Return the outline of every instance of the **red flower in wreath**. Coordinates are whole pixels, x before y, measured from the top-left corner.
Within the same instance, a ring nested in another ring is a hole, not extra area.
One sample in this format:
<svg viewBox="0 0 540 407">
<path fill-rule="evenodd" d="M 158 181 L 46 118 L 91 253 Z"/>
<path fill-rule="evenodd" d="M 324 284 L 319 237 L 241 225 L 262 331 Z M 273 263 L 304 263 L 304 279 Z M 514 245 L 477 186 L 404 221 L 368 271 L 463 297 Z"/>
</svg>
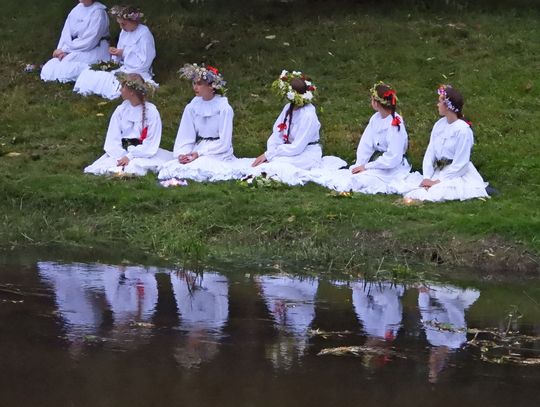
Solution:
<svg viewBox="0 0 540 407">
<path fill-rule="evenodd" d="M 219 71 L 218 70 L 218 69 L 212 66 L 207 66 L 207 68 L 206 66 L 207 70 L 217 75 Z"/>
</svg>

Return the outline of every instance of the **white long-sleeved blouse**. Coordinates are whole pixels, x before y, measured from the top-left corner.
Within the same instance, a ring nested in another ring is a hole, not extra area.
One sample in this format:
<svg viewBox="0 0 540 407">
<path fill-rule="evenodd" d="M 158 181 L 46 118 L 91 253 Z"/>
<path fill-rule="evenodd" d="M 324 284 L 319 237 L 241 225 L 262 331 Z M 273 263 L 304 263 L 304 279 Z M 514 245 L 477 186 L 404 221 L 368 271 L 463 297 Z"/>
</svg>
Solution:
<svg viewBox="0 0 540 407">
<path fill-rule="evenodd" d="M 233 120 L 234 112 L 225 96 L 215 95 L 211 100 L 205 101 L 201 96 L 195 96 L 185 108 L 181 118 L 174 146 L 173 156 L 176 158 L 180 155 L 197 152 L 199 156 L 218 156 L 227 157 L 233 155 L 232 139 L 233 129 Z"/>
<path fill-rule="evenodd" d="M 101 39 L 109 37 L 109 21 L 105 6 L 99 2 L 94 2 L 92 5 L 87 7 L 82 4 L 75 6 L 68 15 L 61 34 L 57 47 L 67 53 L 88 51 L 93 49 L 98 46 Z"/>
<path fill-rule="evenodd" d="M 142 117 L 143 104 L 133 106 L 129 101 L 125 101 L 118 106 L 111 117 L 105 141 L 104 150 L 110 156 L 117 159 L 127 156 L 130 160 L 136 158 L 149 158 L 153 156 L 157 153 L 161 141 L 162 125 L 160 115 L 155 105 L 148 102 L 143 103 L 146 110 L 145 123 L 145 127 L 148 127 L 145 139 L 138 146 L 128 146 L 127 150 L 122 147 L 122 138 L 140 139 L 143 130 Z"/>
<path fill-rule="evenodd" d="M 403 120 L 399 114 L 394 115 L 401 121 L 400 127 L 392 125 L 393 116 L 389 115 L 383 118 L 379 112 L 375 112 L 370 119 L 368 124 L 363 133 L 357 149 L 357 154 L 356 165 L 364 165 L 366 169 L 377 169 L 390 170 L 395 168 L 400 165 L 407 150 L 408 144 L 408 135 Z M 369 160 L 375 152 L 383 153 L 376 159 L 370 162 Z"/>
<path fill-rule="evenodd" d="M 113 57 L 113 59 L 122 64 L 121 70 L 128 73 L 138 73 L 142 75 L 150 73 L 152 64 L 156 56 L 156 52 L 154 38 L 147 26 L 140 23 L 134 31 L 121 30 L 117 48 L 124 50 L 121 57 Z"/>
<path fill-rule="evenodd" d="M 284 137 L 289 129 L 280 130 L 280 124 L 284 123 L 290 104 L 285 105 L 285 106 L 274 124 L 272 133 L 267 142 L 267 149 L 265 153 L 266 160 L 271 161 L 276 157 L 283 156 L 295 156 L 300 154 L 305 150 L 309 143 L 318 142 L 320 137 L 319 132 L 321 125 L 317 116 L 315 107 L 311 104 L 305 105 L 293 111 L 293 115 L 291 123 L 286 123 L 290 128 L 289 139 L 289 143 L 285 143 Z"/>
<path fill-rule="evenodd" d="M 450 124 L 445 116 L 436 122 L 432 130 L 430 139 L 423 161 L 423 177 L 430 179 L 434 175 L 436 168 L 436 161 L 444 159 L 452 160 L 452 163 L 445 167 L 444 173 L 441 173 L 441 181 L 445 179 L 451 179 L 463 175 L 467 170 L 474 141 L 473 133 L 470 126 L 463 120 L 457 120 Z"/>
</svg>

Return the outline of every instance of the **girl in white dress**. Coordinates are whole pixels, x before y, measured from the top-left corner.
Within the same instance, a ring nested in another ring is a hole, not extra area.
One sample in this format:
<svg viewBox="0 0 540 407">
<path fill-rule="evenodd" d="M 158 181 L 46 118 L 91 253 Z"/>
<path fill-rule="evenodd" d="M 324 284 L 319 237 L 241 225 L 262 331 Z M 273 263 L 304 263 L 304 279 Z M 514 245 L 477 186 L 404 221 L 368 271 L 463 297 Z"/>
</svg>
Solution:
<svg viewBox="0 0 540 407">
<path fill-rule="evenodd" d="M 140 75 L 118 73 L 117 77 L 121 86 L 121 95 L 124 100 L 122 104 L 116 108 L 111 118 L 104 145 L 105 154 L 91 165 L 85 168 L 83 172 L 97 175 L 114 174 L 122 174 L 145 175 L 148 170 L 156 171 L 161 164 L 172 158 L 172 154 L 168 151 L 159 148 L 161 137 L 162 125 L 160 115 L 155 105 L 146 101 L 147 97 L 154 89 L 152 85 L 145 82 Z"/>
<path fill-rule="evenodd" d="M 358 146 L 356 163 L 351 170 L 351 190 L 370 194 L 383 193 L 392 193 L 396 192 L 391 183 L 407 178 L 411 168 L 405 156 L 408 144 L 408 135 L 402 117 L 396 113 L 397 98 L 396 92 L 390 85 L 380 82 L 371 87 L 371 106 L 376 112 L 370 119 L 368 125 L 364 131 Z"/>
<path fill-rule="evenodd" d="M 108 51 L 113 60 L 120 65 L 118 69 L 108 72 L 88 68 L 81 73 L 74 86 L 74 91 L 83 95 L 96 94 L 108 99 L 113 99 L 120 96 L 120 85 L 115 75 L 116 72 L 135 73 L 141 75 L 146 82 L 150 82 L 157 86 L 152 80 L 152 64 L 156 54 L 154 39 L 152 34 L 146 25 L 140 23 L 144 15 L 140 9 L 132 6 L 114 6 L 110 11 L 111 15 L 115 17 L 121 28 L 119 40 L 117 47 L 110 47 Z"/>
<path fill-rule="evenodd" d="M 174 160 L 165 164 L 158 175 L 160 179 L 176 177 L 193 179 L 197 181 L 215 181 L 235 178 L 233 174 L 236 159 L 233 154 L 232 138 L 233 130 L 233 110 L 224 94 L 226 83 L 217 68 L 210 66 L 191 64 L 186 64 L 180 71 L 180 77 L 191 81 L 195 96 L 185 108 L 181 118 L 173 150 Z"/>
<path fill-rule="evenodd" d="M 251 166 L 256 167 L 264 163 L 268 163 L 279 166 L 281 164 L 307 170 L 321 166 L 322 154 L 319 132 L 321 126 L 317 116 L 316 110 L 312 103 L 316 88 L 305 75 L 297 71 L 289 72 L 284 69 L 278 79 L 273 83 L 272 87 L 276 92 L 290 101 L 282 110 L 273 127 L 272 133 L 267 142 L 267 150 L 254 160 Z"/>
<path fill-rule="evenodd" d="M 105 6 L 99 2 L 92 0 L 79 0 L 79 4 L 74 7 L 69 14 L 64 25 L 57 47 L 52 54 L 52 58 L 43 67 L 41 71 L 41 79 L 45 81 L 59 81 L 64 83 L 76 80 L 82 71 L 100 60 L 108 60 L 110 57 L 108 53 L 109 21 Z"/>
<path fill-rule="evenodd" d="M 436 122 L 432 130 L 430 141 L 423 160 L 423 180 L 410 191 L 405 194 L 405 199 L 434 201 L 457 200 L 465 200 L 473 198 L 487 198 L 488 194 L 485 189 L 487 185 L 470 160 L 470 155 L 474 141 L 473 134 L 470 124 L 464 120 L 462 112 L 464 101 L 460 92 L 448 85 L 442 85 L 438 91 L 439 96 L 438 111 L 442 118 Z"/>
</svg>

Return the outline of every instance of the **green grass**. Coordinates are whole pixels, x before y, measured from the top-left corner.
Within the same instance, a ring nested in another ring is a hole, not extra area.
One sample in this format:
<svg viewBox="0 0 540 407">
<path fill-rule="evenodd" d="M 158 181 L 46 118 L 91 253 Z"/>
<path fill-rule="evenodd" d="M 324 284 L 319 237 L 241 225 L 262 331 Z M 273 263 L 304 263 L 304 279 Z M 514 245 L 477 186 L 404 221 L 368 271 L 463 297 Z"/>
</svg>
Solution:
<svg viewBox="0 0 540 407">
<path fill-rule="evenodd" d="M 63 20 L 75 1 L 51 0 L 45 8 L 33 1 L 23 0 L 2 9 L 0 40 L 0 123 L 0 209 L 0 246 L 39 244 L 127 247 L 170 258 L 234 259 L 248 263 L 287 261 L 354 270 L 387 259 L 441 260 L 450 264 L 492 264 L 494 257 L 508 269 L 538 269 L 540 217 L 539 212 L 540 172 L 538 155 L 540 46 L 539 13 L 533 2 L 469 4 L 465 1 L 418 2 L 405 1 L 400 5 L 348 2 L 251 2 L 241 6 L 238 2 L 191 4 L 186 1 L 140 1 L 156 39 L 158 54 L 154 69 L 161 89 L 153 100 L 161 112 L 164 128 L 162 147 L 172 149 L 181 110 L 192 96 L 189 84 L 177 80 L 176 70 L 186 62 L 207 62 L 219 66 L 229 83 L 229 100 L 235 111 L 235 155 L 255 156 L 263 150 L 270 128 L 282 105 L 270 92 L 269 86 L 282 69 L 297 69 L 310 73 L 320 90 L 319 108 L 325 154 L 337 155 L 352 163 L 359 137 L 372 112 L 368 102 L 368 89 L 377 80 L 386 80 L 397 88 L 410 139 L 409 159 L 419 169 L 433 123 L 437 120 L 435 88 L 445 81 L 462 90 L 466 99 L 465 111 L 474 124 L 476 143 L 472 158 L 483 177 L 502 193 L 489 201 L 455 202 L 408 207 L 396 205 L 397 196 L 355 196 L 352 200 L 327 197 L 328 190 L 315 186 L 250 191 L 233 182 L 210 185 L 192 183 L 186 188 L 167 190 L 157 188 L 154 176 L 124 181 L 84 176 L 81 169 L 101 155 L 107 122 L 118 102 L 106 103 L 95 97 L 83 98 L 71 92 L 72 86 L 39 82 L 38 76 L 22 73 L 23 64 L 44 62 L 55 47 Z"/>
</svg>

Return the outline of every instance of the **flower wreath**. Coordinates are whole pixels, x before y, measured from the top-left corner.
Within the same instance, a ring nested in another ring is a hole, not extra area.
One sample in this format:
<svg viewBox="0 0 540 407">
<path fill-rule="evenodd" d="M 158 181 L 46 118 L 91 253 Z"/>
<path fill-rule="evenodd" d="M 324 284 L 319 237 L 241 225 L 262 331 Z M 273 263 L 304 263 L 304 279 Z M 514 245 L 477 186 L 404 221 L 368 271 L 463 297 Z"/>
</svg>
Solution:
<svg viewBox="0 0 540 407">
<path fill-rule="evenodd" d="M 206 67 L 204 63 L 200 66 L 195 63 L 193 64 L 186 64 L 181 68 L 179 69 L 180 77 L 195 82 L 202 80 L 208 83 L 214 90 L 216 94 L 224 95 L 227 90 L 225 86 L 227 82 L 223 78 L 222 74 L 215 67 L 208 65 Z"/>
<path fill-rule="evenodd" d="M 440 85 L 437 91 L 438 95 L 443 97 L 443 101 L 449 110 L 455 113 L 459 113 L 460 109 L 452 104 L 451 100 L 448 98 L 446 90 L 447 89 L 452 87 L 451 85 L 447 85 L 443 84 L 444 85 Z"/>
<path fill-rule="evenodd" d="M 386 107 L 396 107 L 398 100 L 395 90 L 388 84 L 380 81 L 375 83 L 370 90 L 371 95 L 377 102 Z M 377 86 L 383 85 L 391 88 L 385 92 L 381 98 L 377 92 Z"/>
<path fill-rule="evenodd" d="M 156 90 L 155 86 L 143 80 L 137 80 L 129 79 L 129 74 L 122 72 L 116 72 L 115 75 L 120 84 L 129 88 L 136 92 L 145 97 L 152 96 Z"/>
<path fill-rule="evenodd" d="M 371 95 L 375 101 L 379 103 L 383 106 L 392 109 L 392 115 L 393 119 L 391 125 L 399 128 L 401 121 L 399 117 L 395 115 L 395 109 L 397 105 L 398 99 L 395 90 L 388 84 L 380 81 L 374 84 L 370 90 Z M 377 86 L 383 85 L 389 88 L 387 91 L 386 90 L 381 98 L 377 91 Z"/>
<path fill-rule="evenodd" d="M 317 87 L 310 81 L 308 77 L 301 72 L 297 71 L 292 71 L 290 74 L 287 70 L 283 70 L 279 78 L 272 83 L 271 87 L 278 95 L 287 99 L 295 105 L 300 107 L 306 104 L 312 103 L 313 100 L 316 95 Z M 302 94 L 293 89 L 290 83 L 295 78 L 301 79 L 305 82 L 307 90 Z"/>
<path fill-rule="evenodd" d="M 138 22 L 142 21 L 144 16 L 144 12 L 143 14 L 138 7 L 128 6 L 122 6 L 116 5 L 111 8 L 109 12 L 113 17 L 120 18 L 131 21 Z"/>
</svg>

